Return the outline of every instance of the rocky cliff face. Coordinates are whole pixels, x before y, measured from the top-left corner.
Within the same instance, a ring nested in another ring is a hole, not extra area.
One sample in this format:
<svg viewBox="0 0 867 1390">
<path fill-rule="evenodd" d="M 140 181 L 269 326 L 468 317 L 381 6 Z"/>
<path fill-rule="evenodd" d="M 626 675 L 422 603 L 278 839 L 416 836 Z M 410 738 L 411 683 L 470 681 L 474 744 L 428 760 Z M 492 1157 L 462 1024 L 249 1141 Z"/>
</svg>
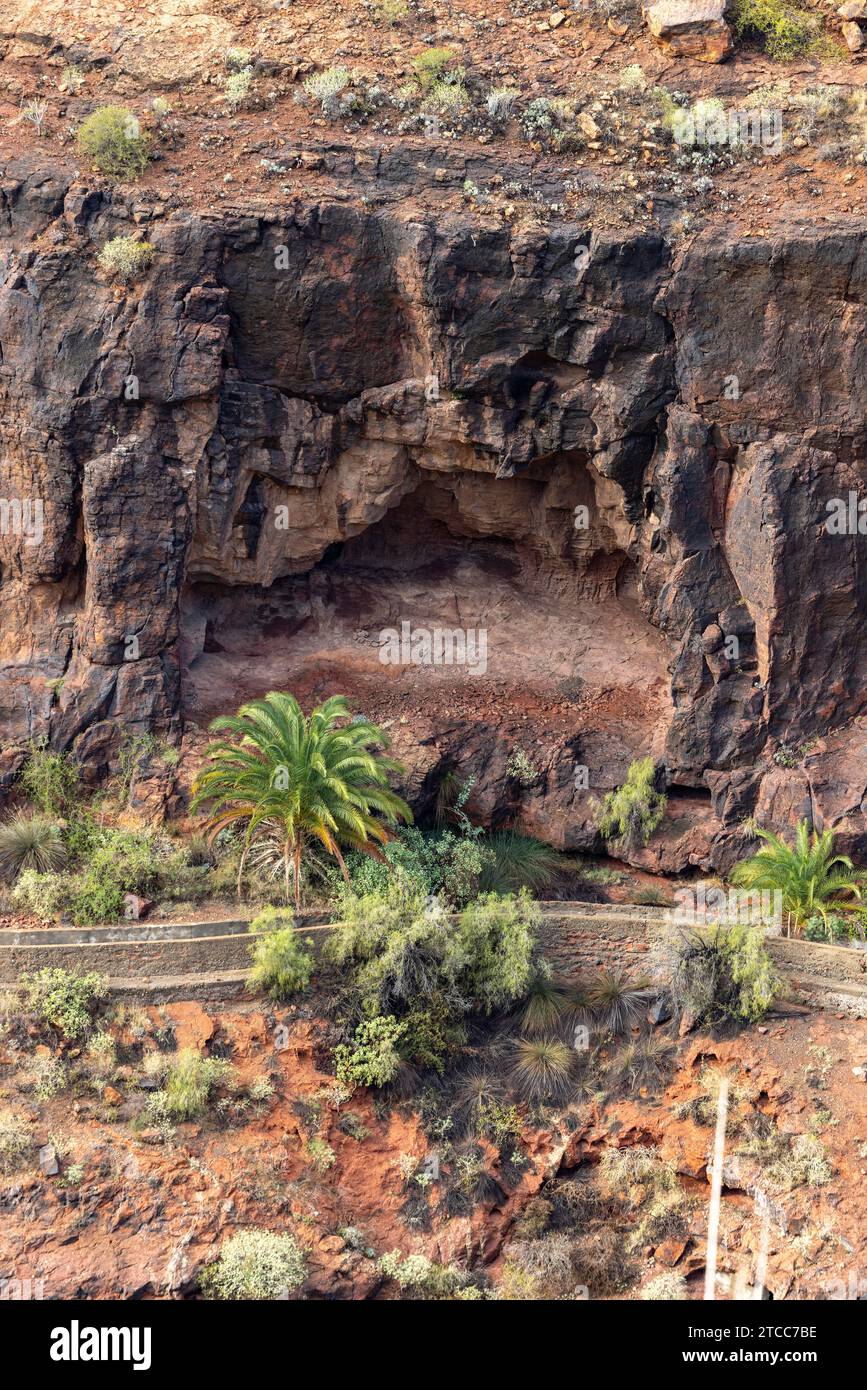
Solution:
<svg viewBox="0 0 867 1390">
<path fill-rule="evenodd" d="M 24 166 L 8 166 L 0 190 L 0 496 L 10 504 L 0 540 L 0 724 L 7 786 L 33 736 L 73 749 L 95 777 L 109 765 L 124 731 L 155 730 L 182 746 L 177 807 L 211 715 L 279 685 L 311 698 L 339 689 L 390 726 L 417 807 L 428 805 L 445 770 L 476 775 L 475 808 L 492 823 L 515 821 L 565 847 L 593 846 L 593 799 L 622 779 L 631 758 L 650 751 L 664 770 L 671 798 L 664 830 L 638 858 L 666 869 L 727 864 L 747 816 L 782 827 L 805 813 L 867 849 L 861 813 L 867 778 L 863 733 L 865 571 L 859 534 L 832 534 L 825 503 L 864 486 L 867 262 L 864 223 L 785 227 L 766 240 L 734 240 L 716 225 L 675 255 L 663 236 L 590 234 L 579 224 L 521 231 L 477 217 L 366 207 L 362 201 L 297 201 L 271 216 L 169 212 Z M 381 664 L 378 633 L 405 623 L 487 634 L 484 669 Z M 140 224 L 157 251 L 142 282 L 120 290 L 96 268 L 97 248 Z M 516 748 L 526 752 L 534 774 L 521 785 L 506 769 Z M 16 524 L 15 500 L 43 524 Z"/>
</svg>

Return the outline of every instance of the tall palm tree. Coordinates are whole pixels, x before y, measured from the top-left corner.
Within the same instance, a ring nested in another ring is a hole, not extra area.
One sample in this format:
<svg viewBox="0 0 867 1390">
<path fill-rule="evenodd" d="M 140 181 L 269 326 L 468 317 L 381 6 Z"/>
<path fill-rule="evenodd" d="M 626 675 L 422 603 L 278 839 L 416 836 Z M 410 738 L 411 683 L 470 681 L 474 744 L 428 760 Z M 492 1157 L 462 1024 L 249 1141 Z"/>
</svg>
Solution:
<svg viewBox="0 0 867 1390">
<path fill-rule="evenodd" d="M 296 910 L 301 907 L 301 864 L 303 854 L 318 843 L 337 860 L 345 879 L 349 881 L 340 844 L 372 853 L 390 838 L 386 826 L 413 819 L 408 805 L 388 787 L 388 774 L 402 771 L 401 765 L 378 751 L 389 744 L 382 729 L 364 719 L 352 719 L 345 696 L 333 696 L 305 717 L 297 701 L 289 694 L 275 692 L 241 707 L 236 716 L 215 719 L 210 732 L 225 735 L 207 749 L 208 765 L 194 784 L 193 810 L 207 803 L 211 839 L 226 827 L 245 823 L 244 847 L 238 878 L 238 893 L 250 845 L 264 840 L 282 867 L 287 902 L 293 876 Z"/>
<path fill-rule="evenodd" d="M 860 903 L 862 882 L 848 856 L 834 853 L 834 833 L 829 830 L 810 833 L 806 818 L 797 825 L 794 847 L 789 847 L 781 837 L 761 828 L 756 829 L 756 835 L 766 843 L 755 855 L 736 866 L 732 874 L 732 882 L 749 890 L 781 890 L 783 910 L 787 913 L 789 934 L 793 926 L 799 930 L 811 916 L 819 916 L 825 924 L 829 915 L 845 911 L 856 912 L 863 918 L 866 908 Z"/>
</svg>

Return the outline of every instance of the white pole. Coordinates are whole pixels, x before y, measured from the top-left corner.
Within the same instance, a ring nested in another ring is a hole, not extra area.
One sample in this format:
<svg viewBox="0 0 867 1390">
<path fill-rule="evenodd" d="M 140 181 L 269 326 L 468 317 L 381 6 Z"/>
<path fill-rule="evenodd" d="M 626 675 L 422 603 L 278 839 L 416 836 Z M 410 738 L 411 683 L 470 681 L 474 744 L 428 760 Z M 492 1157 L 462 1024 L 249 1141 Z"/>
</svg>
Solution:
<svg viewBox="0 0 867 1390">
<path fill-rule="evenodd" d="M 729 1087 L 728 1077 L 722 1077 L 720 1084 L 717 1118 L 714 1144 L 711 1191 L 708 1226 L 707 1249 L 704 1295 L 704 1300 L 715 1300 L 715 1292 L 719 1222 Z"/>
</svg>

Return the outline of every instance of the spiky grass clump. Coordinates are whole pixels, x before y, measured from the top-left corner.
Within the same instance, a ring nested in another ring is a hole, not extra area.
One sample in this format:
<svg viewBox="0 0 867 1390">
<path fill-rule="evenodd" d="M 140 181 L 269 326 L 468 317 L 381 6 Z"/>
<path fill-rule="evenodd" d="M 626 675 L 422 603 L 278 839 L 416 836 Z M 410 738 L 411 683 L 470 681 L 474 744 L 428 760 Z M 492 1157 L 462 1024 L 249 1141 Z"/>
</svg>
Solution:
<svg viewBox="0 0 867 1390">
<path fill-rule="evenodd" d="M 0 876 L 13 879 L 28 868 L 40 874 L 57 872 L 66 861 L 66 853 L 59 828 L 44 817 L 20 815 L 8 818 L 0 827 Z"/>
<path fill-rule="evenodd" d="M 575 1055 L 572 1049 L 562 1041 L 548 1038 L 519 1039 L 515 1045 L 515 1057 L 512 1075 L 515 1086 L 524 1099 L 535 1102 L 555 1102 L 564 1099 L 569 1092 L 572 1081 Z"/>
<path fill-rule="evenodd" d="M 554 886 L 562 870 L 560 856 L 549 846 L 538 840 L 511 830 L 494 833 L 485 840 L 486 862 L 480 881 L 480 891 L 492 891 L 502 893 L 515 892 L 526 886 L 537 895 Z"/>
<path fill-rule="evenodd" d="M 610 1064 L 609 1073 L 616 1084 L 631 1090 L 647 1089 L 656 1090 L 666 1081 L 670 1073 L 676 1053 L 675 1043 L 663 1034 L 651 1034 L 646 1037 L 630 1042 L 617 1053 Z"/>
<path fill-rule="evenodd" d="M 581 1010 L 581 1000 L 576 991 L 567 982 L 540 971 L 533 978 L 521 1009 L 521 1031 L 527 1037 L 539 1037 L 555 1034 L 577 1017 Z"/>
<path fill-rule="evenodd" d="M 642 1022 L 656 993 L 649 978 L 644 977 L 632 979 L 620 969 L 601 973 L 587 986 L 588 1009 L 598 1028 L 615 1035 L 621 1034 Z"/>
</svg>

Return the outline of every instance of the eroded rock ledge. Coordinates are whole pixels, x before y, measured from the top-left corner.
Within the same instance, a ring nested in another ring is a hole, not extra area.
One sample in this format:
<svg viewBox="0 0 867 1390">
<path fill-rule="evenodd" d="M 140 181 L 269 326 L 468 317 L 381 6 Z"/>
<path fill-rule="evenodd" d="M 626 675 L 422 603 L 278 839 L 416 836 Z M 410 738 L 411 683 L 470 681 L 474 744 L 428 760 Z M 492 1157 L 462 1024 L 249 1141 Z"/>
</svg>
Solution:
<svg viewBox="0 0 867 1390">
<path fill-rule="evenodd" d="M 715 225 L 677 254 L 654 233 L 618 239 L 576 225 L 516 231 L 469 215 L 435 218 L 408 206 L 382 210 L 342 201 L 298 202 L 262 217 L 137 208 L 55 173 L 8 167 L 0 190 L 0 497 L 44 501 L 43 537 L 0 535 L 0 724 L 7 786 L 31 737 L 46 734 L 101 776 L 123 731 L 153 729 L 182 744 L 179 784 L 152 789 L 178 807 L 209 716 L 279 684 L 311 697 L 344 688 L 367 713 L 389 721 L 417 807 L 429 804 L 445 769 L 476 773 L 476 809 L 493 824 L 514 819 L 561 846 L 593 847 L 593 798 L 621 780 L 633 756 L 650 751 L 664 767 L 671 798 L 666 826 L 642 857 L 665 870 L 727 865 L 747 816 L 782 827 L 803 814 L 839 829 L 850 848 L 867 849 L 862 813 L 867 771 L 861 720 L 865 701 L 863 537 L 828 533 L 826 502 L 863 486 L 865 463 L 865 224 L 789 225 L 767 240 L 737 240 Z M 401 622 L 487 630 L 486 673 L 381 666 L 376 634 Z M 158 254 L 145 280 L 122 291 L 96 269 L 97 249 L 139 224 Z M 538 776 L 519 788 L 505 766 L 515 746 L 526 750 Z M 575 789 L 575 765 L 588 767 L 590 792 Z"/>
</svg>

